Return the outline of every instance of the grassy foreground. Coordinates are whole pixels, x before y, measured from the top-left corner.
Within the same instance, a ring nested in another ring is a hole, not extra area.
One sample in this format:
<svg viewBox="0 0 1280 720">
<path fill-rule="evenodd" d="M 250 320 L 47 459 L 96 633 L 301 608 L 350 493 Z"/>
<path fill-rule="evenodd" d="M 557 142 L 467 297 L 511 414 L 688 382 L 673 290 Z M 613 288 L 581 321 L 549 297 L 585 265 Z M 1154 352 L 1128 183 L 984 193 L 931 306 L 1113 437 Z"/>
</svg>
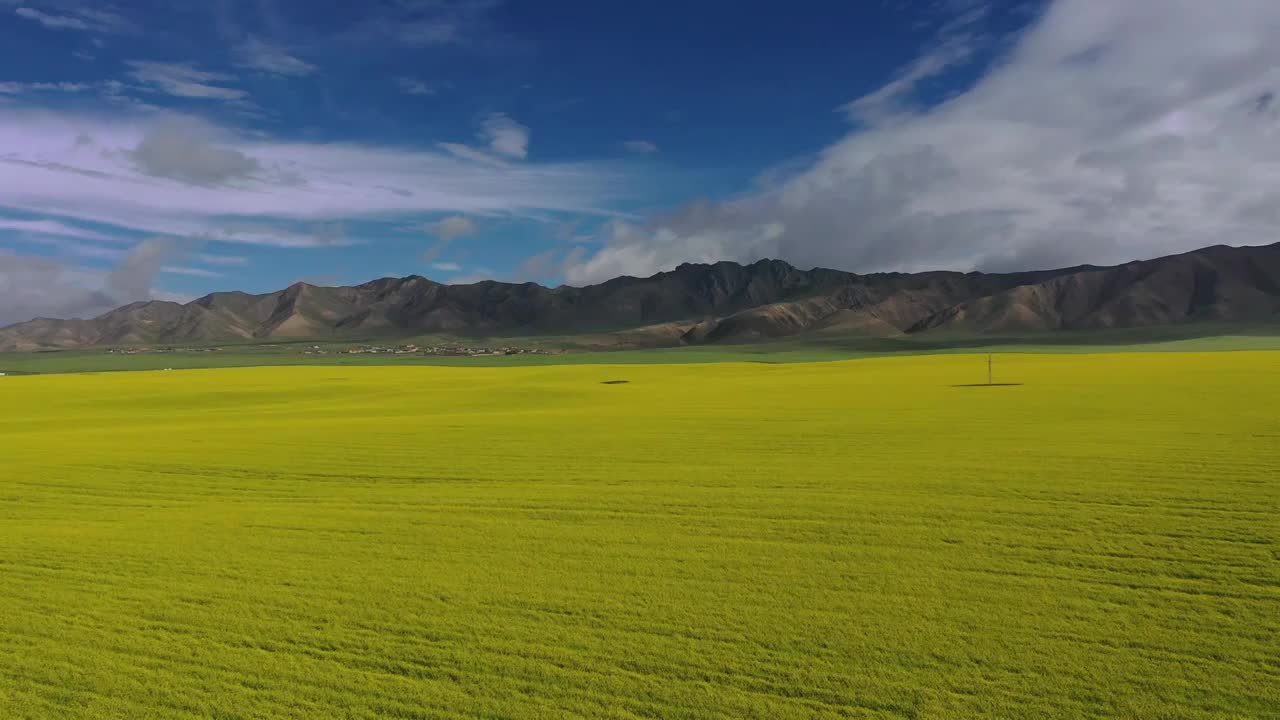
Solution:
<svg viewBox="0 0 1280 720">
<path fill-rule="evenodd" d="M 9 718 L 922 718 L 1280 718 L 1280 352 L 1002 356 L 996 379 L 1019 387 L 955 387 L 985 380 L 985 357 L 944 355 L 821 363 L 523 367 L 291 367 L 0 378 L 0 688 L 0 717 Z"/>
</svg>

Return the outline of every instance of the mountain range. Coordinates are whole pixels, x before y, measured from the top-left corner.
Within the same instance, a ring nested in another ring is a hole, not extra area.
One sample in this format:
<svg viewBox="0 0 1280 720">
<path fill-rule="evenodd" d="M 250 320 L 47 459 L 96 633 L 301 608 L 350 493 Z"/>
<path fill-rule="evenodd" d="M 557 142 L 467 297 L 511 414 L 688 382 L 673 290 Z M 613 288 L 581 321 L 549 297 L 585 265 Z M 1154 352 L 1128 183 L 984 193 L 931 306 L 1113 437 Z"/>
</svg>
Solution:
<svg viewBox="0 0 1280 720">
<path fill-rule="evenodd" d="M 37 319 L 0 328 L 0 351 L 11 351 L 151 344 L 200 344 L 279 339 L 404 338 L 430 334 L 481 337 L 597 335 L 618 347 L 744 342 L 814 333 L 895 336 L 935 333 L 1003 335 L 1205 322 L 1280 322 L 1280 245 L 1246 247 L 1213 246 L 1188 253 L 1106 267 L 1087 266 L 1014 273 L 946 272 L 858 274 L 828 269 L 801 270 L 776 259 L 744 265 L 728 262 L 689 264 L 645 278 L 623 276 L 589 287 L 556 287 L 487 281 L 463 285 L 440 284 L 419 276 L 380 279 L 352 287 L 321 287 L 300 282 L 273 293 L 216 292 L 185 304 L 157 300 L 129 304 L 92 319 Z"/>
</svg>

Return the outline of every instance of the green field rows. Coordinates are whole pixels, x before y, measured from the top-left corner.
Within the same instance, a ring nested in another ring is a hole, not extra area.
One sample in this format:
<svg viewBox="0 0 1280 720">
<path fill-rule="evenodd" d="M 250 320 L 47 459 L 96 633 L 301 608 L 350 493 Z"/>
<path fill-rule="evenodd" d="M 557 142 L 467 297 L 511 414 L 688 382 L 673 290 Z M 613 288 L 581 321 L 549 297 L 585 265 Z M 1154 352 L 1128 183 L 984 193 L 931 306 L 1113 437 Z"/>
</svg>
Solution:
<svg viewBox="0 0 1280 720">
<path fill-rule="evenodd" d="M 421 345 L 503 346 L 577 348 L 566 352 L 488 356 L 344 353 L 365 341 L 324 341 L 256 342 L 221 346 L 216 350 L 185 348 L 127 354 L 98 349 L 0 353 L 0 373 L 19 374 L 279 366 L 423 366 L 505 367 L 594 364 L 678 364 L 720 362 L 830 362 L 875 356 L 989 352 L 999 354 L 1149 352 L 1280 351 L 1280 325 L 1198 325 L 1041 333 L 1023 337 L 956 335 L 872 337 L 815 334 L 797 338 L 736 345 L 693 345 L 626 350 L 616 348 L 617 339 L 601 336 L 592 350 L 587 338 L 502 338 L 468 339 L 428 337 L 415 339 Z M 400 345 L 403 340 L 373 339 L 366 342 L 386 346 Z M 305 354 L 313 346 L 325 349 L 324 354 Z"/>
<path fill-rule="evenodd" d="M 291 367 L 0 377 L 0 718 L 1280 718 L 1280 352 L 1001 355 L 996 379 L 1014 387 L 956 387 L 985 380 L 985 356 L 946 355 L 816 363 L 510 367 Z"/>
</svg>

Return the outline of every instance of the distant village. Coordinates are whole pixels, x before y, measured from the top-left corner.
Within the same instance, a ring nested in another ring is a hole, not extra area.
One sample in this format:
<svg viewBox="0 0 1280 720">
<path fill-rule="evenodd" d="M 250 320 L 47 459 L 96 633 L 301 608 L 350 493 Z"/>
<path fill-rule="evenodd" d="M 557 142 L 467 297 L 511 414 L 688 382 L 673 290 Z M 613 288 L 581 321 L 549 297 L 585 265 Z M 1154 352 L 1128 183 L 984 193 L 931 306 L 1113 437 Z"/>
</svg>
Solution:
<svg viewBox="0 0 1280 720">
<path fill-rule="evenodd" d="M 561 350 L 504 346 L 498 347 L 479 347 L 446 345 L 419 347 L 415 344 L 396 346 L 366 345 L 339 350 L 329 350 L 316 345 L 302 351 L 303 354 L 313 355 L 336 354 L 408 354 L 432 356 L 494 356 L 536 354 L 550 355 L 563 353 Z"/>
<path fill-rule="evenodd" d="M 107 354 L 133 355 L 140 354 L 172 353 L 189 352 L 217 352 L 223 349 L 219 347 L 162 347 L 158 348 L 146 347 L 130 347 L 126 348 L 111 348 L 107 350 Z"/>
</svg>

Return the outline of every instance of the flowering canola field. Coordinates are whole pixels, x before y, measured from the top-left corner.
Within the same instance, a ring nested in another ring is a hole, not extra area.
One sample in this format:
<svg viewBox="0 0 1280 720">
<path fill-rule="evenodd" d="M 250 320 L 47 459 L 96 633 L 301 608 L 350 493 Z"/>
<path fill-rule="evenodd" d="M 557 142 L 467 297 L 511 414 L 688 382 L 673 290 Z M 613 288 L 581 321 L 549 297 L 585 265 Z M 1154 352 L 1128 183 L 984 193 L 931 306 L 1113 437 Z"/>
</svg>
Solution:
<svg viewBox="0 0 1280 720">
<path fill-rule="evenodd" d="M 987 380 L 985 355 L 903 357 L 828 363 L 512 367 L 289 367 L 4 377 L 0 385 L 0 718 L 1280 718 L 1280 352 L 995 356 L 997 387 L 964 387 Z"/>
</svg>

